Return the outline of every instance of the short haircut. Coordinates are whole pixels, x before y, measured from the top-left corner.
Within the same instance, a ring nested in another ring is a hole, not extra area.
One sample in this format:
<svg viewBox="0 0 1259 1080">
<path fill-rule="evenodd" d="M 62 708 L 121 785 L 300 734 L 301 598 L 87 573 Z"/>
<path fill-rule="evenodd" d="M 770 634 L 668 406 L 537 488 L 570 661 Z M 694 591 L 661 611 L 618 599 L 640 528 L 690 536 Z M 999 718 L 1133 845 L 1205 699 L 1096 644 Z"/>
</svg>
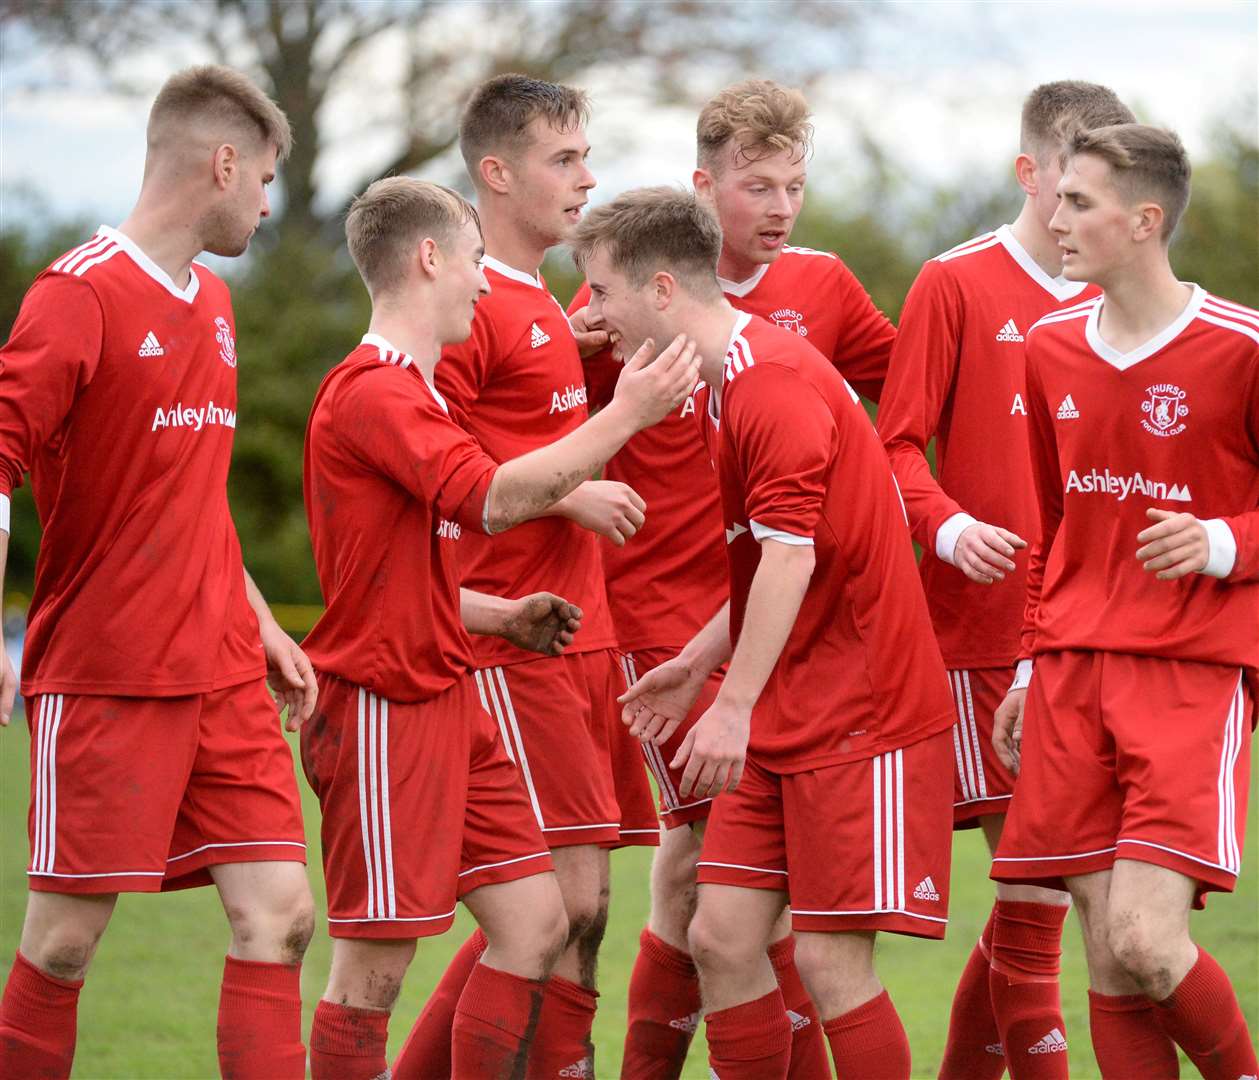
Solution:
<svg viewBox="0 0 1259 1080">
<path fill-rule="evenodd" d="M 557 131 L 569 131 L 584 125 L 589 119 L 590 104 L 587 94 L 582 90 L 517 74 L 503 74 L 483 82 L 475 91 L 462 112 L 459 133 L 459 146 L 467 168 L 474 181 L 479 183 L 479 162 L 489 154 L 516 154 L 528 146 L 528 126 L 535 119 L 542 117 Z"/>
<path fill-rule="evenodd" d="M 1057 157 L 1076 130 L 1135 123 L 1136 117 L 1111 89 L 1099 84 L 1075 80 L 1062 80 L 1039 85 L 1030 92 L 1022 107 L 1020 131 L 1020 150 L 1031 155 L 1042 165 Z"/>
<path fill-rule="evenodd" d="M 590 211 L 578 226 L 572 244 L 574 260 L 584 270 L 593 251 L 604 251 L 613 265 L 635 287 L 642 287 L 656 272 L 667 271 L 698 295 L 719 296 L 721 292 L 717 279 L 717 266 L 722 244 L 722 232 L 716 214 L 692 192 L 669 186 L 635 188 Z"/>
<path fill-rule="evenodd" d="M 350 254 L 371 295 L 375 297 L 403 280 L 408 259 L 415 246 L 426 237 L 431 238 L 440 246 L 449 244 L 463 225 L 470 221 L 480 224 L 476 210 L 468 200 L 453 190 L 430 182 L 396 176 L 377 180 L 352 202 L 346 217 L 345 230 Z"/>
<path fill-rule="evenodd" d="M 716 174 L 724 163 L 722 152 L 733 139 L 736 143 L 735 161 L 740 165 L 754 162 L 783 151 L 798 150 L 802 159 L 811 154 L 813 133 L 808 104 L 800 91 L 768 80 L 751 79 L 727 87 L 710 100 L 701 110 L 697 125 L 697 165 Z"/>
<path fill-rule="evenodd" d="M 1063 164 L 1071 157 L 1083 154 L 1094 155 L 1110 164 L 1112 185 L 1130 202 L 1155 202 L 1162 208 L 1164 216 L 1161 234 L 1164 244 L 1169 240 L 1189 202 L 1191 173 L 1190 162 L 1179 137 L 1172 131 L 1151 126 L 1132 123 L 1076 132 L 1063 154 Z"/>
<path fill-rule="evenodd" d="M 278 105 L 244 74 L 225 66 L 203 65 L 182 70 L 169 78 L 159 92 L 151 108 L 148 123 L 149 146 L 158 145 L 167 129 L 183 130 L 190 123 L 205 122 L 221 130 L 226 142 L 235 132 L 242 132 L 276 148 L 278 161 L 286 160 L 292 148 L 292 136 L 289 121 Z"/>
</svg>

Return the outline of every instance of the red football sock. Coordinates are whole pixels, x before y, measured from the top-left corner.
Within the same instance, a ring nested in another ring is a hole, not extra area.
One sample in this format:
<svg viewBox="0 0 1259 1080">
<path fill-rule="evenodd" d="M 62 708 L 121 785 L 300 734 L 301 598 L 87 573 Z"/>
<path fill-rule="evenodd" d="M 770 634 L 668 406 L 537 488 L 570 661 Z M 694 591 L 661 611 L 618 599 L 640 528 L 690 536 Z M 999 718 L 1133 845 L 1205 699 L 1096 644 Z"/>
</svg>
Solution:
<svg viewBox="0 0 1259 1080">
<path fill-rule="evenodd" d="M 594 1077 L 594 1050 L 591 1033 L 597 1006 L 598 993 L 561 977 L 552 975 L 546 983 L 539 1020 L 529 1056 L 528 1076 L 540 1080 L 552 1080 L 556 1077 Z"/>
<path fill-rule="evenodd" d="M 1226 973 L 1204 949 L 1199 948 L 1198 960 L 1168 998 L 1158 1004 L 1158 1017 L 1164 1030 L 1178 1044 L 1207 1080 L 1231 1080 L 1259 1074 L 1255 1051 L 1233 987 Z"/>
<path fill-rule="evenodd" d="M 645 927 L 640 936 L 640 947 L 630 979 L 628 995 L 628 1025 L 620 1080 L 678 1080 L 700 1015 L 700 999 L 698 978 L 694 964 L 689 954 L 668 944 Z"/>
<path fill-rule="evenodd" d="M 219 1005 L 217 1036 L 220 1073 L 224 1080 L 305 1080 L 306 1053 L 301 1034 L 300 964 L 248 961 L 226 956 Z"/>
<path fill-rule="evenodd" d="M 998 900 L 994 909 L 991 964 L 989 989 L 1007 1065 L 1014 1080 L 1065 1080 L 1069 1076 L 1067 1045 L 1058 984 L 1062 930 L 1068 906 Z"/>
<path fill-rule="evenodd" d="M 453 1029 L 457 1005 L 473 970 L 489 944 L 483 932 L 478 928 L 464 943 L 452 959 L 441 979 L 433 991 L 406 1039 L 392 1070 L 393 1080 L 435 1080 L 451 1077 Z"/>
<path fill-rule="evenodd" d="M 375 1080 L 385 1074 L 388 1067 L 386 1057 L 388 1012 L 340 1005 L 320 999 L 316 1007 L 310 1037 L 310 1063 L 312 1080 Z"/>
<path fill-rule="evenodd" d="M 792 1038 L 791 1024 L 787 1017 L 781 991 L 776 987 L 770 993 L 753 1001 L 708 1014 L 705 1019 L 711 1070 L 722 1080 L 786 1080 L 790 1063 Z"/>
<path fill-rule="evenodd" d="M 525 1062 L 542 1007 L 543 983 L 478 963 L 470 975 L 456 1008 L 453 1036 L 453 1077 L 465 1080 L 507 1080 L 523 1075 Z"/>
<path fill-rule="evenodd" d="M 887 992 L 883 991 L 878 996 L 853 1010 L 825 1022 L 823 1026 L 828 1038 L 838 1077 L 867 1080 L 908 1080 L 911 1074 L 911 1056 L 909 1042 L 900 1018 Z"/>
<path fill-rule="evenodd" d="M 1179 1076 L 1179 1059 L 1175 1044 L 1160 1026 L 1155 1003 L 1143 995 L 1104 995 L 1089 989 L 1089 1011 L 1092 1042 L 1100 1073 L 1108 1080 L 1176 1080 Z"/>
<path fill-rule="evenodd" d="M 816 1008 L 803 983 L 795 964 L 795 939 L 790 935 L 770 945 L 768 955 L 774 970 L 792 1028 L 792 1044 L 788 1080 L 832 1080 L 826 1040 Z"/>
<path fill-rule="evenodd" d="M 992 931 L 995 915 L 994 908 L 968 961 L 957 986 L 952 1005 L 946 1046 L 938 1080 L 997 1080 L 1005 1072 L 1005 1061 L 1001 1038 L 994 1014 L 989 984 Z"/>
<path fill-rule="evenodd" d="M 16 955 L 0 1003 L 0 1077 L 38 1077 L 42 1080 L 61 1080 L 70 1076 L 76 1041 L 77 1000 L 83 982 L 58 979 L 33 966 L 19 951 Z"/>
</svg>

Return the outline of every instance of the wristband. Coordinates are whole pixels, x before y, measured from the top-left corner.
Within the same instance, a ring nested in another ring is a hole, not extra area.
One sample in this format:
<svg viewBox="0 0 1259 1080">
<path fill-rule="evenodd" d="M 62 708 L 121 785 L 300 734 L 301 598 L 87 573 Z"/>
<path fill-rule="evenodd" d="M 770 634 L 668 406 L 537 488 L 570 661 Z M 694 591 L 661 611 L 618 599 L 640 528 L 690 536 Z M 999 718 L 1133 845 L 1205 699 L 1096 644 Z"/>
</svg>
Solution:
<svg viewBox="0 0 1259 1080">
<path fill-rule="evenodd" d="M 10 524 L 11 502 L 9 495 L 0 495 L 0 530 L 6 533 L 10 533 Z"/>
</svg>

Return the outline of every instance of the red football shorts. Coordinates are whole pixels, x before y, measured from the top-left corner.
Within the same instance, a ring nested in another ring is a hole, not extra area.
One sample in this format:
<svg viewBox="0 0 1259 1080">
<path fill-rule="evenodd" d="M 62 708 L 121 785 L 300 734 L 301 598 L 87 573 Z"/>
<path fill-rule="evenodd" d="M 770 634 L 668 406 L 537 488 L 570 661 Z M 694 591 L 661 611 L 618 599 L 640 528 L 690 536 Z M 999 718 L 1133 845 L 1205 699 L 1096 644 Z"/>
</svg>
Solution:
<svg viewBox="0 0 1259 1080">
<path fill-rule="evenodd" d="M 162 698 L 47 694 L 26 698 L 26 714 L 31 733 L 31 796 L 28 823 L 32 857 L 28 872 L 31 890 L 81 894 L 161 891 L 211 884 L 209 867 L 220 864 L 265 861 L 305 861 L 305 841 L 292 754 L 280 730 L 276 706 L 262 679 L 204 694 Z"/>
<path fill-rule="evenodd" d="M 954 828 L 977 828 L 981 816 L 1006 813 L 1014 784 L 1014 776 L 1000 761 L 992 744 L 993 718 L 996 709 L 1005 698 L 1013 679 L 1013 668 L 996 668 L 947 671 L 953 693 L 957 715 L 952 731 L 954 758 Z"/>
<path fill-rule="evenodd" d="M 811 932 L 884 931 L 933 938 L 944 937 L 947 915 L 952 832 L 950 768 L 952 737 L 947 730 L 906 747 L 862 760 L 794 774 L 774 774 L 749 760 L 738 788 L 715 799 L 706 829 L 696 877 L 699 883 L 786 891 L 794 930 Z"/>
<path fill-rule="evenodd" d="M 624 678 L 614 652 L 610 648 L 478 670 L 474 675 L 483 706 L 496 721 L 508 756 L 517 766 L 547 844 L 551 848 L 589 844 L 616 847 L 628 844 L 657 845 L 659 832 L 650 786 L 636 743 L 620 723 L 620 706 L 615 699 L 624 691 Z"/>
<path fill-rule="evenodd" d="M 708 818 L 712 804 L 712 799 L 684 800 L 679 795 L 683 770 L 671 768 L 670 764 L 689 731 L 713 702 L 721 685 L 721 672 L 714 672 L 707 680 L 701 693 L 685 720 L 663 745 L 639 744 L 659 790 L 660 817 L 666 828 L 674 828 Z M 622 656 L 622 664 L 627 685 L 631 685 L 652 669 L 675 657 L 681 648 L 666 648 L 638 649 Z"/>
<path fill-rule="evenodd" d="M 320 696 L 316 715 L 302 728 L 302 764 L 322 809 L 321 834 L 331 936 L 358 938 L 414 938 L 441 934 L 451 927 L 458 899 L 479 886 L 510 881 L 550 871 L 553 865 L 515 771 L 504 753 L 493 723 L 480 706 L 472 680 L 464 678 L 435 698 L 417 703 L 393 703 L 337 677 L 317 674 Z"/>
<path fill-rule="evenodd" d="M 1232 891 L 1240 867 L 1250 763 L 1249 747 L 1255 716 L 1253 692 L 1241 668 L 1117 653 L 1073 651 L 1038 655 L 1025 706 L 1020 774 L 991 873 L 998 880 L 1035 883 L 1061 888 L 1063 877 L 1110 869 L 1117 857 L 1148 862 L 1176 871 L 1198 882 L 1197 907 L 1207 891 Z"/>
</svg>

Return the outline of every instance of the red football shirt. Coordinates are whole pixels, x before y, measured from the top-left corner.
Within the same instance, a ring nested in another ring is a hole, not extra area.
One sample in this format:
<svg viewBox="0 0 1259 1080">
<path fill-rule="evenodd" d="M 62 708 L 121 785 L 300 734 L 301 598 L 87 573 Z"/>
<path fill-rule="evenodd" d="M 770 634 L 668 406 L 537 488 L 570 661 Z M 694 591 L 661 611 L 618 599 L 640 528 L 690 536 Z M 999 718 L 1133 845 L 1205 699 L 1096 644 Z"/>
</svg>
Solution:
<svg viewBox="0 0 1259 1080">
<path fill-rule="evenodd" d="M 739 315 L 727 353 L 718 413 L 709 387 L 696 396 L 706 412 L 699 420 L 718 475 L 724 514 L 730 586 L 732 640 L 742 633 L 748 596 L 764 542 L 811 543 L 817 564 L 789 638 L 753 713 L 750 750 L 761 764 L 779 772 L 796 772 L 861 759 L 907 745 L 946 729 L 954 720 L 953 700 L 919 585 L 905 515 L 886 456 L 855 392 L 824 358 L 792 332 L 746 315 Z"/>
<path fill-rule="evenodd" d="M 313 405 L 305 442 L 304 495 L 315 560 L 327 609 L 302 645 L 316 670 L 336 675 L 392 701 L 424 701 L 441 693 L 473 667 L 472 644 L 460 617 L 458 550 L 468 533 L 482 531 L 486 498 L 496 465 L 464 430 L 450 419 L 444 401 L 426 381 L 412 358 L 373 334 L 325 377 Z"/>
<path fill-rule="evenodd" d="M 603 542 L 608 594 L 619 643 L 627 650 L 683 646 L 724 602 L 727 587 L 720 501 L 704 447 L 695 437 L 693 397 L 660 423 L 635 435 L 605 468 L 604 478 L 629 484 L 648 504 L 645 526 L 623 547 Z M 765 317 L 805 338 L 866 395 L 878 400 L 896 330 L 837 255 L 788 246 L 779 257 L 741 284 L 718 279 L 734 307 Z M 621 368 L 608 349 L 584 360 L 592 407 L 609 401 Z M 570 306 L 570 312 L 589 303 L 590 289 L 584 284 Z"/>
<path fill-rule="evenodd" d="M 1259 668 L 1259 371 L 1259 312 L 1211 296 L 1197 286 L 1186 308 L 1171 325 L 1142 346 L 1121 355 L 1102 338 L 1098 328 L 1103 299 L 1099 297 L 1045 317 L 1033 327 L 1027 342 L 1027 383 L 1033 471 L 1044 531 L 1030 561 L 1023 654 L 1066 649 L 1113 651 Z M 1148 507 L 1191 513 L 1207 523 L 1211 549 L 1207 572 L 1161 582 L 1136 559 L 1137 534 L 1152 524 L 1144 514 Z"/>
<path fill-rule="evenodd" d="M 158 697 L 200 693 L 258 678 L 266 671 L 257 621 L 247 602 L 240 547 L 228 507 L 226 485 L 237 415 L 234 321 L 228 289 L 209 269 L 194 262 L 189 284 L 181 290 L 130 238 L 104 225 L 91 240 L 54 261 L 31 285 L 0 359 L 0 493 L 9 494 L 29 471 L 43 530 L 24 648 L 22 690 L 25 695 L 57 693 Z"/>
<path fill-rule="evenodd" d="M 1026 586 L 1027 552 L 1015 556 L 1016 571 L 988 587 L 971 582 L 950 562 L 957 535 L 975 519 L 1008 528 L 1031 543 L 1039 531 L 1039 515 L 1031 485 L 1024 369 L 1024 335 L 1037 319 L 1067 302 L 1097 293 L 1095 287 L 1048 276 L 1018 243 L 1007 225 L 926 261 L 907 297 L 877 422 L 903 496 L 914 536 L 924 551 L 919 570 L 943 656 L 951 669 L 1011 666 L 1017 656 Z M 927 462 L 926 447 L 936 437 L 936 477 Z"/>
<path fill-rule="evenodd" d="M 587 392 L 579 354 L 565 312 L 542 281 L 487 256 L 484 263 L 492 292 L 477 304 L 471 337 L 465 343 L 445 349 L 436 371 L 437 386 L 466 428 L 496 462 L 504 462 L 551 443 L 580 426 L 588 417 Z M 598 536 L 562 517 L 536 518 L 498 536 L 468 535 L 459 551 L 465 587 L 511 599 L 543 589 L 577 604 L 584 612 L 582 631 L 569 651 L 593 651 L 617 644 L 607 601 Z M 536 659 L 535 655 L 498 638 L 479 637 L 474 641 L 477 666 L 501 665 Z"/>
</svg>

